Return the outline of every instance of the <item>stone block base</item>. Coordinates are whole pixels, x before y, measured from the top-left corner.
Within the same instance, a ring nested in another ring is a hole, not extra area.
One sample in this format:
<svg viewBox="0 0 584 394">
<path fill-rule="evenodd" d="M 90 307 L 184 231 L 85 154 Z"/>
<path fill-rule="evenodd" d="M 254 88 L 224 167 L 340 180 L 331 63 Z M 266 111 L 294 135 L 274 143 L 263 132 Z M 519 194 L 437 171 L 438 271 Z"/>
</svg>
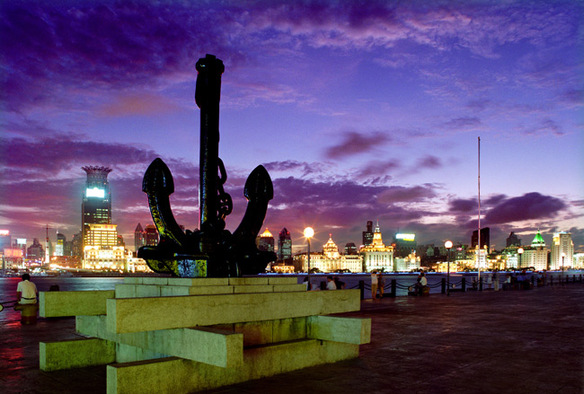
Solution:
<svg viewBox="0 0 584 394">
<path fill-rule="evenodd" d="M 224 368 L 173 357 L 158 360 L 107 365 L 107 390 L 109 394 L 125 393 L 148 394 L 152 392 L 152 388 L 156 386 L 156 392 L 163 393 L 186 394 L 195 391 L 210 389 L 257 379 L 304 368 L 358 357 L 359 350 L 357 345 L 346 344 L 314 340 L 301 340 L 291 342 L 245 349 L 242 368 Z"/>
<path fill-rule="evenodd" d="M 264 277 L 260 278 L 128 278 L 112 292 L 54 292 L 58 296 L 40 293 L 43 316 L 76 315 L 76 331 L 90 339 L 56 342 L 40 342 L 40 368 L 46 371 L 107 364 L 107 393 L 188 393 L 233 384 L 312 366 L 358 357 L 360 345 L 370 342 L 370 320 L 327 316 L 326 315 L 360 310 L 360 295 L 358 290 L 344 290 L 308 292 L 291 277 Z"/>
</svg>

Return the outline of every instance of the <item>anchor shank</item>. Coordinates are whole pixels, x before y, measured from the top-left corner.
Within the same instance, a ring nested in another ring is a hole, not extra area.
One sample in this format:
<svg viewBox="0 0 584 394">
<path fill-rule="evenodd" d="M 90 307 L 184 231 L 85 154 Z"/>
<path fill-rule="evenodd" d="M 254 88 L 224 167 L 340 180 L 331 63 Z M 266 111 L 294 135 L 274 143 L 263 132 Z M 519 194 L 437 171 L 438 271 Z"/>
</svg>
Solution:
<svg viewBox="0 0 584 394">
<path fill-rule="evenodd" d="M 221 76 L 224 70 L 223 62 L 212 55 L 207 55 L 196 63 L 196 68 L 198 72 L 196 87 L 195 100 L 201 111 L 200 116 L 200 160 L 199 164 L 200 178 L 199 194 L 200 214 L 199 221 L 200 229 L 204 228 L 205 223 L 217 220 L 219 206 L 218 189 L 218 169 L 219 127 L 219 108 L 221 81 Z"/>
</svg>

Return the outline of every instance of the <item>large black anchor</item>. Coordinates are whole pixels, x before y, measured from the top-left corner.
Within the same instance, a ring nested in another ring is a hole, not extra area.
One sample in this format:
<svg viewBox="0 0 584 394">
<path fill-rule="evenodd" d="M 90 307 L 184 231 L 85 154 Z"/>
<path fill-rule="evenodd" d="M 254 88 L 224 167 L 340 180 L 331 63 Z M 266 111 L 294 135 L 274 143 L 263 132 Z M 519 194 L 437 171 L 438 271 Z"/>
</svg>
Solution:
<svg viewBox="0 0 584 394">
<path fill-rule="evenodd" d="M 171 210 L 169 197 L 174 191 L 173 178 L 167 165 L 159 158 L 155 159 L 148 168 L 144 176 L 142 189 L 147 194 L 150 211 L 160 239 L 158 245 L 141 247 L 138 252 L 138 257 L 144 258 L 151 269 L 159 273 L 170 273 L 175 276 L 188 277 L 226 277 L 262 273 L 269 262 L 277 259 L 273 252 L 258 251 L 255 240 L 262 226 L 267 210 L 268 203 L 273 197 L 273 187 L 269 174 L 261 164 L 253 170 L 246 182 L 244 189 L 244 195 L 249 201 L 242 221 L 233 234 L 225 229 L 225 218 L 232 212 L 232 198 L 223 189 L 227 176 L 222 160 L 218 156 L 219 134 L 219 109 L 221 78 L 224 68 L 223 62 L 212 55 L 207 55 L 196 63 L 197 75 L 195 100 L 201 111 L 200 126 L 199 198 L 200 204 L 200 229 L 193 231 L 183 231 L 174 218 Z"/>
</svg>

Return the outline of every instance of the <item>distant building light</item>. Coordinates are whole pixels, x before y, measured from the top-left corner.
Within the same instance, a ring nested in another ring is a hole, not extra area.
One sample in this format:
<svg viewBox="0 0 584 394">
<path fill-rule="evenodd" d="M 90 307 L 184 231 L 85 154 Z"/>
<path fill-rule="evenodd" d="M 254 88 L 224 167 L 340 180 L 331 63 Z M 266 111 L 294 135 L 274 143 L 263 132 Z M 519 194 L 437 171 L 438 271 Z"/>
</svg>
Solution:
<svg viewBox="0 0 584 394">
<path fill-rule="evenodd" d="M 395 235 L 396 240 L 397 239 L 407 241 L 414 241 L 415 239 L 415 234 L 399 233 Z"/>
<path fill-rule="evenodd" d="M 86 197 L 91 198 L 89 197 L 103 198 L 105 197 L 105 193 L 104 189 L 100 189 L 100 188 L 95 187 L 93 188 L 87 188 L 86 191 Z"/>
<path fill-rule="evenodd" d="M 0 230 L 0 236 L 6 236 L 10 235 L 10 231 L 9 230 L 1 229 Z"/>
</svg>

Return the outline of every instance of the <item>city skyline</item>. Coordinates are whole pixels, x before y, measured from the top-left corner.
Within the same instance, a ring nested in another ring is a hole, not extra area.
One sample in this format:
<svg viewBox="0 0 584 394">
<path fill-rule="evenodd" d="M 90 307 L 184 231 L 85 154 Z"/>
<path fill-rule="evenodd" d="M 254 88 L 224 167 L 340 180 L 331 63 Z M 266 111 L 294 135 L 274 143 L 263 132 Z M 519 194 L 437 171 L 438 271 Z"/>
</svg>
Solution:
<svg viewBox="0 0 584 394">
<path fill-rule="evenodd" d="M 575 251 L 584 249 L 583 88 L 581 2 L 555 1 L 542 3 L 518 1 L 440 2 L 304 2 L 245 2 L 245 7 L 229 1 L 207 4 L 133 2 L 47 2 L 10 1 L 0 4 L 2 91 L 0 151 L 0 228 L 10 229 L 13 235 L 44 240 L 46 224 L 71 238 L 80 228 L 84 175 L 81 166 L 108 166 L 111 171 L 112 219 L 129 246 L 137 223 L 151 223 L 146 197 L 141 188 L 143 174 L 153 158 L 163 157 L 176 179 L 171 201 L 176 220 L 192 231 L 198 224 L 199 111 L 194 102 L 195 62 L 209 52 L 225 62 L 222 84 L 219 152 L 227 170 L 226 190 L 234 199 L 234 211 L 226 220 L 228 229 L 234 231 L 247 205 L 242 195 L 245 178 L 256 165 L 263 163 L 274 181 L 274 194 L 262 230 L 269 227 L 274 235 L 285 226 L 298 246 L 305 226 L 316 229 L 316 242 L 325 243 L 331 232 L 336 243 L 359 242 L 367 220 L 379 221 L 385 238 L 398 231 L 417 234 L 418 243 L 468 242 L 477 226 L 477 138 L 481 137 L 481 227 L 491 227 L 491 242 L 500 250 L 512 230 L 526 243 L 540 229 L 549 246 L 554 232 L 571 231 Z"/>
</svg>

